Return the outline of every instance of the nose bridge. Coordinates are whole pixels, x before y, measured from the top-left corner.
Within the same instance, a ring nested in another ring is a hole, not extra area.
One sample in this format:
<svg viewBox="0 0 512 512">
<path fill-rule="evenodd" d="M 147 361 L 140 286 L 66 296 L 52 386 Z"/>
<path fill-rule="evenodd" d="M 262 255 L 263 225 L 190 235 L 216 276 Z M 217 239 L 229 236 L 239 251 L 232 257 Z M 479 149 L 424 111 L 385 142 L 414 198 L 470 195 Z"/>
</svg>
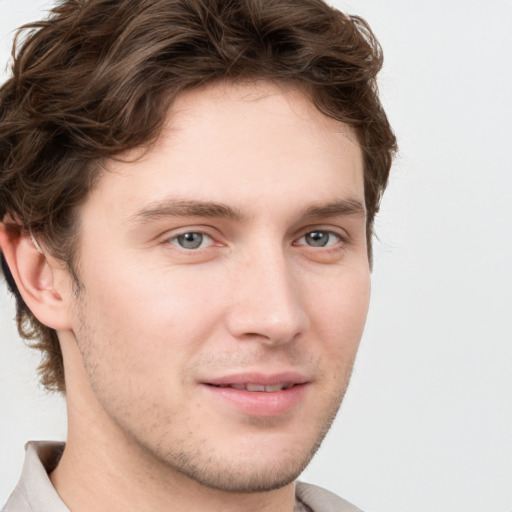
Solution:
<svg viewBox="0 0 512 512">
<path fill-rule="evenodd" d="M 233 295 L 233 306 L 230 319 L 230 327 L 232 334 L 239 338 L 256 337 L 268 344 L 278 344 L 285 343 L 293 339 L 306 328 L 308 319 L 303 306 L 301 289 L 297 274 L 294 270 L 292 263 L 280 244 L 263 243 L 249 254 L 242 258 L 238 270 L 237 288 Z"/>
</svg>

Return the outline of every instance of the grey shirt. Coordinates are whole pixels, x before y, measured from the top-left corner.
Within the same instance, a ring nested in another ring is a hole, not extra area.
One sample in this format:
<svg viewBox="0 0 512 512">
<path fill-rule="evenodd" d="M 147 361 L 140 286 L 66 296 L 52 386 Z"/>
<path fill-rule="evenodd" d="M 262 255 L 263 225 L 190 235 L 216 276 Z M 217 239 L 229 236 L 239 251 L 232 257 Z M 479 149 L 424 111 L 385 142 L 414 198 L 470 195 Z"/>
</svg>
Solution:
<svg viewBox="0 0 512 512">
<path fill-rule="evenodd" d="M 62 501 L 52 485 L 48 475 L 57 465 L 63 450 L 64 444 L 53 442 L 29 442 L 26 446 L 26 455 L 21 477 L 15 489 L 4 507 L 3 512 L 71 512 Z M 359 509 L 332 493 L 314 485 L 297 482 L 296 487 L 296 502 L 295 511 L 300 512 L 361 512 Z"/>
</svg>

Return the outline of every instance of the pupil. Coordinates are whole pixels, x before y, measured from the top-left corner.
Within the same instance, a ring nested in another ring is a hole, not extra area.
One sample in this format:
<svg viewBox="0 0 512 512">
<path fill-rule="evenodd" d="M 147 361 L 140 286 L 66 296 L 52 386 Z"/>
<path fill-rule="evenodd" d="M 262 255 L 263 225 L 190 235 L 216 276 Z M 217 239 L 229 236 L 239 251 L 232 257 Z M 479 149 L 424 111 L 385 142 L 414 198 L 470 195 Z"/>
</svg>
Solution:
<svg viewBox="0 0 512 512">
<path fill-rule="evenodd" d="M 202 244 L 203 238 L 202 234 L 198 233 L 186 233 L 178 237 L 180 245 L 185 248 L 189 249 L 193 249 L 198 248 Z"/>
<path fill-rule="evenodd" d="M 312 232 L 306 235 L 306 239 L 311 246 L 319 247 L 323 247 L 327 244 L 328 238 L 327 234 L 323 232 Z"/>
</svg>

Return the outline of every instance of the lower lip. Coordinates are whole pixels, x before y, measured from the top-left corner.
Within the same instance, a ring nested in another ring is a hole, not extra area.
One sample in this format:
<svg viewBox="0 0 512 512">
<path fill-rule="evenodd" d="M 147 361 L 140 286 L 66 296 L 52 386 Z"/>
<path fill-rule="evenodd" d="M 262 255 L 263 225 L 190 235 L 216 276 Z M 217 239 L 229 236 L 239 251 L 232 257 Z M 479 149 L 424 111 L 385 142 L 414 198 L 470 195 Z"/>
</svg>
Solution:
<svg viewBox="0 0 512 512">
<path fill-rule="evenodd" d="M 219 387 L 208 385 L 203 386 L 209 393 L 246 415 L 262 417 L 271 417 L 283 414 L 293 409 L 299 404 L 303 397 L 307 388 L 307 384 L 298 384 L 288 389 L 274 392 L 254 392 L 226 387 Z"/>
</svg>

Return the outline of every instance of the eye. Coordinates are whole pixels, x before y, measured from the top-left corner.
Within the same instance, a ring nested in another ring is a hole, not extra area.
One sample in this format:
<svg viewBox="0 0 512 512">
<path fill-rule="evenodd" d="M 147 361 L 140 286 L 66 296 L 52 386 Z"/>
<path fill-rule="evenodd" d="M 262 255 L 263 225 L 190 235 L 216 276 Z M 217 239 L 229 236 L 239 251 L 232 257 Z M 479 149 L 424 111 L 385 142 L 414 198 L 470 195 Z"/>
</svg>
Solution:
<svg viewBox="0 0 512 512">
<path fill-rule="evenodd" d="M 341 236 L 333 232 L 329 231 L 316 230 L 307 233 L 303 236 L 297 241 L 297 245 L 307 245 L 311 247 L 328 247 L 334 245 L 342 240 Z"/>
<path fill-rule="evenodd" d="M 172 237 L 169 242 L 180 247 L 184 249 L 189 250 L 199 249 L 209 245 L 214 242 L 211 237 L 205 233 L 199 232 L 188 232 Z"/>
</svg>

